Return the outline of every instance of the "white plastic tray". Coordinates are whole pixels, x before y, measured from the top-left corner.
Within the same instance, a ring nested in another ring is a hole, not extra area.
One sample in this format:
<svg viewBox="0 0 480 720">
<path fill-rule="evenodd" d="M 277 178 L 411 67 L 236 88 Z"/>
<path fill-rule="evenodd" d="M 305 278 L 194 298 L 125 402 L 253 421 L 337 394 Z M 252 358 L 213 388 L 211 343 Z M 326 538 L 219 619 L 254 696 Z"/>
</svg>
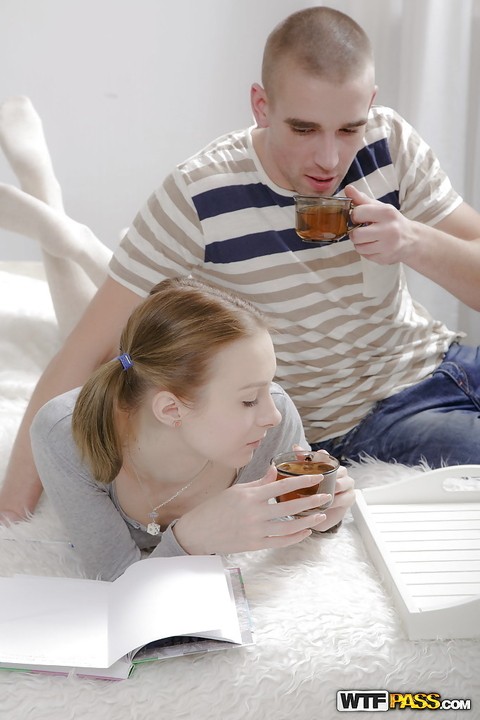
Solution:
<svg viewBox="0 0 480 720">
<path fill-rule="evenodd" d="M 462 465 L 429 471 L 389 485 L 356 491 L 356 502 L 352 509 L 352 514 L 371 557 L 391 593 L 410 639 L 480 638 L 480 465 Z"/>
</svg>

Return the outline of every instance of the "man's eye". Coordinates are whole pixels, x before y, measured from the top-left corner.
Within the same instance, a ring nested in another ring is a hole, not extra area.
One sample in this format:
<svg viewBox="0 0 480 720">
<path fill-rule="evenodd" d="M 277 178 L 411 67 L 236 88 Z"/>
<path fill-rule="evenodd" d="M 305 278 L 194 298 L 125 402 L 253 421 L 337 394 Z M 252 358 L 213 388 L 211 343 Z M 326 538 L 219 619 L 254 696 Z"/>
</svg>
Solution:
<svg viewBox="0 0 480 720">
<path fill-rule="evenodd" d="M 255 400 L 249 401 L 243 401 L 244 406 L 248 407 L 252 407 L 258 404 L 258 400 L 256 398 Z"/>
<path fill-rule="evenodd" d="M 291 127 L 292 131 L 296 134 L 304 135 L 309 134 L 313 132 L 313 128 L 297 127 Z"/>
</svg>

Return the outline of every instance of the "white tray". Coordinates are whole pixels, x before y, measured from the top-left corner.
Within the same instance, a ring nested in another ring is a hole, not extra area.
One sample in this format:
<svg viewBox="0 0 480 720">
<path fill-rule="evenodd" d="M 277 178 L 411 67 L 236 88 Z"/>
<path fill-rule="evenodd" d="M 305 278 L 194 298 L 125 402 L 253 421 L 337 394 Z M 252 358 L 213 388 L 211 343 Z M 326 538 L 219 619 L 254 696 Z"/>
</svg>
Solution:
<svg viewBox="0 0 480 720">
<path fill-rule="evenodd" d="M 480 465 L 461 465 L 429 471 L 389 485 L 356 491 L 356 502 L 352 509 L 352 514 L 371 557 L 392 595 L 410 639 L 480 638 Z"/>
</svg>

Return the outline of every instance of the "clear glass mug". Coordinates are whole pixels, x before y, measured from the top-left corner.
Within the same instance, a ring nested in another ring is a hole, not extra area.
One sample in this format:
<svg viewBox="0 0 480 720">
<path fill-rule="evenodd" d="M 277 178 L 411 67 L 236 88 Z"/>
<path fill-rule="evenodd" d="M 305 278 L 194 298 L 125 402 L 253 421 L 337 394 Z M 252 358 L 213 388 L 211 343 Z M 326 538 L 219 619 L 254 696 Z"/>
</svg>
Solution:
<svg viewBox="0 0 480 720">
<path fill-rule="evenodd" d="M 351 214 L 355 204 L 347 197 L 332 197 L 299 195 L 294 197 L 296 218 L 295 229 L 298 236 L 306 242 L 335 242 L 346 236 L 353 229 L 360 226 L 352 222 Z"/>
<path fill-rule="evenodd" d="M 340 464 L 338 460 L 323 450 L 315 451 L 299 451 L 295 450 L 277 455 L 272 460 L 277 470 L 277 480 L 288 477 L 302 475 L 314 475 L 318 474 L 323 476 L 317 485 L 300 489 L 277 496 L 277 501 L 282 502 L 300 498 L 319 493 L 331 494 L 331 500 L 316 508 L 298 513 L 298 517 L 317 513 L 318 511 L 327 509 L 333 502 L 335 490 L 337 472 Z"/>
</svg>

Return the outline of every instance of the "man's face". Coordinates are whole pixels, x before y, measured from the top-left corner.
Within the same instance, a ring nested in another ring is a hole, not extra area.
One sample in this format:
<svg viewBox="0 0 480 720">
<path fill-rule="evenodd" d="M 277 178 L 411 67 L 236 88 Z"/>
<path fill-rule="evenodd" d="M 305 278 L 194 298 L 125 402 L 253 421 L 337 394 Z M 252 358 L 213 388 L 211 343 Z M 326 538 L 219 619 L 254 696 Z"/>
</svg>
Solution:
<svg viewBox="0 0 480 720">
<path fill-rule="evenodd" d="M 368 112 L 375 95 L 373 72 L 370 68 L 357 78 L 338 85 L 306 73 L 291 62 L 285 62 L 278 70 L 271 99 L 267 96 L 264 89 L 257 85 L 252 87 L 252 106 L 257 123 L 261 130 L 254 134 L 254 144 L 263 166 L 272 181 L 281 187 L 300 194 L 313 195 L 332 195 L 344 177 L 363 142 Z"/>
</svg>

